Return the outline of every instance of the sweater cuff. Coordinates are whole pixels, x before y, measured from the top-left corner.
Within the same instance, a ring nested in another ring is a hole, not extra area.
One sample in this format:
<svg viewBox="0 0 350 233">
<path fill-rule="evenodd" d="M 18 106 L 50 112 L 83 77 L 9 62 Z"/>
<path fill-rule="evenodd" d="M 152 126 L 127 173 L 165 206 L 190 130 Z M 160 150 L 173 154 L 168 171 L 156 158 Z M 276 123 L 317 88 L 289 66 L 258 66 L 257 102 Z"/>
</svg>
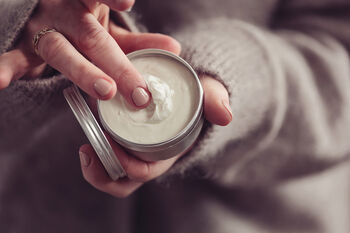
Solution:
<svg viewBox="0 0 350 233">
<path fill-rule="evenodd" d="M 207 177 L 220 176 L 228 170 L 232 171 L 242 163 L 255 155 L 257 150 L 270 144 L 277 133 L 273 131 L 282 121 L 284 110 L 276 107 L 278 101 L 285 99 L 282 79 L 278 79 L 277 62 L 270 51 L 274 48 L 268 48 L 268 38 L 263 31 L 252 25 L 240 21 L 227 19 L 215 19 L 215 20 L 203 22 L 190 30 L 186 30 L 172 35 L 182 43 L 183 49 L 182 57 L 192 65 L 199 75 L 206 74 L 222 82 L 229 92 L 230 98 L 230 104 L 234 115 L 233 121 L 230 125 L 223 127 L 206 123 L 201 135 L 192 150 L 178 161 L 160 180 L 175 174 L 186 175 L 188 171 L 192 171 L 190 175 L 196 174 Z"/>
<path fill-rule="evenodd" d="M 1 21 L 0 28 L 0 54 L 1 54 L 9 50 L 13 45 L 17 37 L 35 8 L 39 0 L 2 0 L 0 3 L 0 17 Z"/>
</svg>

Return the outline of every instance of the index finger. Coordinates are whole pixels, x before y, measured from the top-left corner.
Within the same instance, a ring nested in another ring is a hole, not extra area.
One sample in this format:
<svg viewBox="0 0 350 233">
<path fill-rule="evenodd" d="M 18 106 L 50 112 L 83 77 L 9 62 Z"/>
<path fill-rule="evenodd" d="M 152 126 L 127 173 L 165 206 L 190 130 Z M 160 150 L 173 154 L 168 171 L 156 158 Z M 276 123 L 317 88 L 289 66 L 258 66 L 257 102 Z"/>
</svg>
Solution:
<svg viewBox="0 0 350 233">
<path fill-rule="evenodd" d="M 120 92 L 130 104 L 136 107 L 145 107 L 148 103 L 150 99 L 150 95 L 148 91 L 147 86 L 143 78 L 133 66 L 114 39 L 112 37 L 91 13 L 85 13 L 80 15 L 78 14 L 76 19 L 72 21 L 70 26 L 62 28 L 65 34 L 69 35 L 71 39 L 81 52 L 87 56 L 92 62 L 113 79 L 114 79 Z"/>
</svg>

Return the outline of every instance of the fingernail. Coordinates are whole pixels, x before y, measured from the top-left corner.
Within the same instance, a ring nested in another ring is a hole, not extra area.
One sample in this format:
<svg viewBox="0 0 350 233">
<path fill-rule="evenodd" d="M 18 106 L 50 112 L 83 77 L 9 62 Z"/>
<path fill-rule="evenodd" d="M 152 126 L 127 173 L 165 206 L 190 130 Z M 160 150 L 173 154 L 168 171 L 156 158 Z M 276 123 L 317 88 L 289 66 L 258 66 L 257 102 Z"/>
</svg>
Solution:
<svg viewBox="0 0 350 233">
<path fill-rule="evenodd" d="M 149 102 L 150 97 L 146 91 L 143 88 L 139 87 L 133 90 L 132 96 L 133 102 L 134 102 L 136 106 L 142 106 Z"/>
<path fill-rule="evenodd" d="M 230 121 L 232 121 L 232 117 L 233 117 L 232 111 L 228 101 L 224 100 L 223 99 L 222 103 L 224 107 L 228 113 L 230 118 Z"/>
<path fill-rule="evenodd" d="M 130 8 L 129 6 L 129 8 L 124 11 L 126 12 L 131 12 L 131 11 L 133 7 L 132 5 Z"/>
<path fill-rule="evenodd" d="M 98 79 L 94 84 L 94 88 L 97 93 L 102 97 L 103 97 L 109 94 L 112 88 L 112 84 L 107 81 L 103 79 Z"/>
<path fill-rule="evenodd" d="M 81 151 L 80 150 L 79 154 L 81 162 L 81 163 L 84 167 L 88 167 L 89 165 L 91 160 L 89 156 L 85 153 Z"/>
</svg>

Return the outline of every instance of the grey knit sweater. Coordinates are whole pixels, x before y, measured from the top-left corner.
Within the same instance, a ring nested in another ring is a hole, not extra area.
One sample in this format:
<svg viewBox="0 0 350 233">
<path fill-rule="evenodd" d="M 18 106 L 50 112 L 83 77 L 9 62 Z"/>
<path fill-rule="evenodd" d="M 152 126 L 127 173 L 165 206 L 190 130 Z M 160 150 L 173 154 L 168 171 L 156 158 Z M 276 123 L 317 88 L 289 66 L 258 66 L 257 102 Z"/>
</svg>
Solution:
<svg viewBox="0 0 350 233">
<path fill-rule="evenodd" d="M 175 1 L 139 0 L 130 16 L 147 31 L 170 34 L 181 42 L 183 49 L 182 55 L 198 72 L 211 75 L 224 83 L 229 92 L 235 120 L 226 128 L 207 124 L 197 145 L 157 182 L 148 183 L 128 199 L 119 200 L 94 190 L 81 178 L 77 149 L 86 139 L 62 97 L 62 90 L 69 84 L 62 76 L 50 77 L 30 81 L 18 80 L 0 94 L 0 232 L 106 232 L 207 232 L 224 233 L 228 232 L 251 233 L 277 232 L 350 233 L 350 164 L 348 160 L 350 153 L 350 62 L 349 58 L 350 40 L 350 2 L 346 0 L 259 0 L 179 0 Z M 0 0 L 0 53 L 10 49 L 36 4 L 37 0 Z"/>
</svg>

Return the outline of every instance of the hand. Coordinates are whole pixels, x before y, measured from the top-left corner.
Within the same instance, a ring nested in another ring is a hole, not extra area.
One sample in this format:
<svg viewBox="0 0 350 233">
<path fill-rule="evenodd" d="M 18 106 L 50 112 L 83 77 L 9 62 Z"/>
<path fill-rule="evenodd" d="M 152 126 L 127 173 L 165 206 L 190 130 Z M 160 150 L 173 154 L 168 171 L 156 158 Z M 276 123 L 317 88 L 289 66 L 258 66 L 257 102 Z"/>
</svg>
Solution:
<svg viewBox="0 0 350 233">
<path fill-rule="evenodd" d="M 109 99 L 115 95 L 118 85 L 118 90 L 134 107 L 145 107 L 149 101 L 149 95 L 146 84 L 142 77 L 131 64 L 124 52 L 130 50 L 130 46 L 137 47 L 136 41 L 146 41 L 156 47 L 160 45 L 165 45 L 175 52 L 179 52 L 181 46 L 173 39 L 164 35 L 154 34 L 131 34 L 111 24 L 109 20 L 109 7 L 115 10 L 125 10 L 133 5 L 134 0 L 41 0 L 35 13 L 28 23 L 16 48 L 0 56 L 0 89 L 7 87 L 11 81 L 21 78 L 30 78 L 39 76 L 47 64 L 58 70 L 92 97 L 102 99 Z M 44 27 L 55 28 L 58 32 L 51 32 L 42 36 L 38 44 L 38 57 L 34 52 L 32 41 L 33 36 Z"/>
<path fill-rule="evenodd" d="M 133 156 L 128 154 L 124 149 L 108 137 L 114 151 L 126 172 L 128 177 L 115 181 L 111 180 L 105 171 L 96 154 L 90 145 L 83 145 L 80 149 L 81 168 L 84 178 L 93 186 L 101 191 L 108 193 L 116 197 L 126 197 L 132 193 L 143 184 L 165 173 L 185 152 L 167 160 L 155 162 L 147 162 L 140 160 Z M 224 86 L 216 80 L 208 76 L 203 76 L 200 78 L 204 91 L 204 112 L 207 120 L 214 124 L 223 125 L 229 124 L 232 120 L 232 114 L 229 105 L 229 101 L 228 94 Z"/>
</svg>

